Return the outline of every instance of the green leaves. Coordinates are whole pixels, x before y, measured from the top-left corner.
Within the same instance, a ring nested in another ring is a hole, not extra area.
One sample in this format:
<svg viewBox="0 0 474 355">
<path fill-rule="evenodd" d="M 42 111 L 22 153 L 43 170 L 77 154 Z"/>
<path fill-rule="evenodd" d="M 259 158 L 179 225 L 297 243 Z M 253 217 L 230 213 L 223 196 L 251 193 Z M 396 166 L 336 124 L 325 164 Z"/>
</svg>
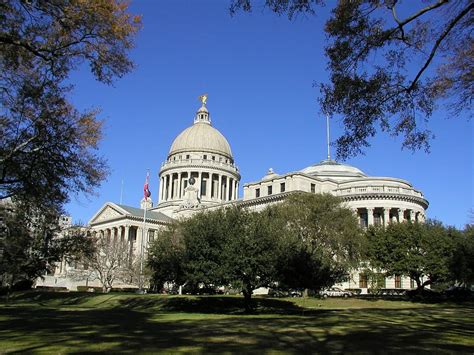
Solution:
<svg viewBox="0 0 474 355">
<path fill-rule="evenodd" d="M 162 283 L 166 281 L 181 284 L 186 283 L 219 286 L 231 286 L 240 290 L 249 298 L 255 288 L 264 286 L 269 287 L 277 285 L 281 287 L 318 289 L 332 284 L 343 279 L 350 269 L 358 264 L 363 246 L 363 236 L 351 211 L 342 207 L 339 199 L 330 195 L 301 194 L 289 197 L 284 203 L 270 207 L 260 212 L 253 212 L 235 207 L 200 213 L 163 231 L 150 250 L 149 264 L 155 274 L 154 278 Z M 179 246 L 179 252 L 175 253 L 174 245 Z M 173 239 L 180 242 L 174 244 Z"/>
<path fill-rule="evenodd" d="M 410 277 L 416 281 L 419 287 L 431 284 L 450 280 L 450 265 L 453 255 L 457 232 L 455 229 L 444 227 L 440 222 L 430 221 L 426 223 L 394 223 L 385 228 L 371 228 L 367 231 L 368 241 L 368 256 L 371 266 L 384 271 L 386 275 L 402 275 Z"/>
</svg>

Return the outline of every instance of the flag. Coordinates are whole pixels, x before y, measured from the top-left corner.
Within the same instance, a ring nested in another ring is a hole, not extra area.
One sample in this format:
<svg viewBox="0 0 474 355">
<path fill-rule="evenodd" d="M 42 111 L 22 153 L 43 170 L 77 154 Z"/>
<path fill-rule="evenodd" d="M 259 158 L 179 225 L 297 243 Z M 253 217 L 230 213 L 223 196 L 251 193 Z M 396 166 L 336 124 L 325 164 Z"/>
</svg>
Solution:
<svg viewBox="0 0 474 355">
<path fill-rule="evenodd" d="M 144 186 L 144 196 L 145 200 L 149 198 L 151 195 L 151 193 L 149 189 L 149 172 L 147 172 L 147 174 Z"/>
</svg>

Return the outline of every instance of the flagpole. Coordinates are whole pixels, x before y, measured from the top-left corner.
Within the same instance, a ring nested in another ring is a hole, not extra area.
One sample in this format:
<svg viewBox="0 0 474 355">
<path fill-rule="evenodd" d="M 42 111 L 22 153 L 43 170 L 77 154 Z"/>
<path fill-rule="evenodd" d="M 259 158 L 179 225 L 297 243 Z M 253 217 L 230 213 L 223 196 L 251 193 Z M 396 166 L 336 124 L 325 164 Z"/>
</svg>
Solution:
<svg viewBox="0 0 474 355">
<path fill-rule="evenodd" d="M 143 219 L 142 236 L 141 250 L 140 263 L 140 289 L 142 292 L 143 288 L 143 264 L 144 252 L 145 236 L 146 221 L 147 207 L 147 199 L 145 196 L 144 213 Z"/>
<path fill-rule="evenodd" d="M 140 255 L 140 278 L 139 289 L 141 294 L 143 291 L 143 268 L 144 250 L 144 246 L 146 242 L 145 236 L 146 237 L 145 231 L 146 225 L 147 205 L 147 201 L 150 195 L 149 188 L 148 183 L 149 185 L 149 170 L 147 170 L 147 174 L 144 189 L 144 213 L 143 218 L 142 235 L 142 239 Z"/>
</svg>

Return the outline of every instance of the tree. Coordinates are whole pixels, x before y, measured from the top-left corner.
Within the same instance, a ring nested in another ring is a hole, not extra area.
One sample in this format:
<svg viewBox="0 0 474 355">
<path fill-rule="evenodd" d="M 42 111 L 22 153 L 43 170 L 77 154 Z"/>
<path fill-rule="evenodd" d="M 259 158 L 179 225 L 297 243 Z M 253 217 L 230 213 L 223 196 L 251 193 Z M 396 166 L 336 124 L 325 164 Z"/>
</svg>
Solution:
<svg viewBox="0 0 474 355">
<path fill-rule="evenodd" d="M 271 222 L 265 214 L 252 212 L 236 207 L 199 213 L 168 228 L 160 233 L 158 238 L 151 246 L 148 263 L 154 274 L 154 280 L 161 282 L 173 282 L 179 285 L 187 284 L 196 287 L 200 285 L 206 287 L 229 286 L 241 290 L 244 296 L 246 310 L 251 311 L 251 296 L 254 289 L 263 286 L 268 286 L 274 282 L 274 270 L 276 255 L 274 235 L 271 231 Z"/>
<path fill-rule="evenodd" d="M 413 150 L 423 148 L 428 151 L 432 134 L 425 126 L 438 102 L 444 100 L 453 116 L 465 111 L 472 118 L 472 102 L 474 94 L 474 45 L 472 30 L 474 4 L 467 0 L 450 1 L 446 0 L 421 1 L 417 3 L 402 4 L 402 0 L 340 0 L 334 7 L 324 28 L 329 40 L 326 49 L 330 79 L 330 83 L 315 83 L 321 90 L 320 103 L 324 112 L 341 116 L 346 131 L 337 140 L 337 156 L 343 159 L 362 153 L 364 148 L 370 146 L 370 140 L 380 129 L 396 136 L 402 135 L 404 139 L 402 146 Z M 326 3 L 321 0 L 266 0 L 265 5 L 278 14 L 288 14 L 290 19 L 301 13 L 313 14 L 316 6 Z M 231 14 L 239 10 L 251 11 L 252 0 L 231 0 Z"/>
<path fill-rule="evenodd" d="M 265 212 L 250 212 L 244 209 L 238 208 L 225 209 L 224 229 L 226 233 L 222 252 L 223 260 L 222 268 L 223 278 L 232 288 L 242 290 L 246 312 L 251 312 L 251 298 L 254 289 L 261 287 L 269 287 L 275 284 L 277 280 L 276 271 L 276 265 L 278 257 L 277 241 L 276 236 L 277 231 L 274 222 L 269 214 Z"/>
<path fill-rule="evenodd" d="M 130 268 L 133 267 L 133 260 L 129 255 L 129 246 L 126 241 L 114 240 L 116 241 L 111 241 L 104 237 L 96 237 L 93 239 L 94 245 L 94 252 L 88 255 L 86 255 L 83 261 L 88 267 L 87 274 L 89 269 L 94 272 L 94 276 L 99 280 L 103 288 L 103 292 L 107 292 L 111 290 L 116 280 L 124 281 L 128 276 Z"/>
<path fill-rule="evenodd" d="M 96 79 L 107 84 L 131 70 L 133 65 L 126 55 L 133 45 L 133 38 L 140 25 L 140 19 L 127 13 L 128 3 L 121 0 L 99 0 L 95 1 L 67 0 L 5 0 L 0 5 L 0 52 L 2 60 L 2 69 L 0 73 L 0 134 L 2 138 L 0 146 L 0 199 L 11 197 L 16 201 L 28 201 L 29 205 L 46 210 L 59 209 L 72 192 L 90 192 L 105 178 L 107 171 L 105 162 L 96 152 L 101 135 L 101 123 L 97 118 L 97 109 L 79 113 L 68 100 L 73 85 L 65 83 L 71 71 L 86 62 Z"/>
<path fill-rule="evenodd" d="M 458 232 L 453 228 L 444 227 L 440 222 L 430 220 L 425 223 L 414 223 L 408 222 L 391 224 L 385 228 L 381 227 L 371 227 L 367 230 L 368 244 L 368 257 L 371 267 L 381 270 L 388 276 L 394 275 L 407 276 L 415 281 L 419 290 L 428 285 L 439 282 L 450 281 L 450 265 L 454 249 L 454 241 Z"/>
<path fill-rule="evenodd" d="M 71 228 L 66 231 L 59 229 L 57 221 L 60 216 L 53 212 L 31 218 L 31 208 L 25 209 L 20 205 L 10 208 L 0 205 L 0 250 L 0 268 L 1 272 L 0 279 L 1 286 L 11 289 L 20 285 L 31 286 L 37 278 L 43 277 L 46 272 L 53 272 L 56 263 L 64 259 L 69 262 L 77 261 L 92 253 L 93 247 L 90 238 L 86 237 L 84 230 L 80 227 Z"/>
<path fill-rule="evenodd" d="M 270 208 L 268 212 L 273 214 L 273 218 L 281 220 L 284 224 L 280 227 L 279 240 L 280 251 L 277 263 L 278 277 L 281 284 L 291 288 L 318 290 L 325 287 L 331 286 L 335 283 L 343 281 L 351 270 L 358 267 L 360 262 L 365 239 L 351 210 L 341 205 L 341 200 L 329 194 L 298 194 L 289 197 L 284 203 Z"/>
<path fill-rule="evenodd" d="M 466 226 L 463 232 L 458 234 L 457 238 L 455 240 L 455 245 L 453 255 L 450 263 L 451 279 L 452 283 L 460 285 L 465 287 L 469 287 L 474 284 L 474 224 L 466 225 Z"/>
<path fill-rule="evenodd" d="M 183 285 L 186 281 L 186 276 L 184 267 L 186 252 L 183 236 L 180 229 L 180 223 L 176 222 L 169 225 L 165 228 L 159 231 L 158 236 L 151 244 L 148 251 L 147 265 L 151 272 L 151 283 L 158 291 L 162 289 L 163 284 L 167 282 L 178 285 Z"/>
</svg>

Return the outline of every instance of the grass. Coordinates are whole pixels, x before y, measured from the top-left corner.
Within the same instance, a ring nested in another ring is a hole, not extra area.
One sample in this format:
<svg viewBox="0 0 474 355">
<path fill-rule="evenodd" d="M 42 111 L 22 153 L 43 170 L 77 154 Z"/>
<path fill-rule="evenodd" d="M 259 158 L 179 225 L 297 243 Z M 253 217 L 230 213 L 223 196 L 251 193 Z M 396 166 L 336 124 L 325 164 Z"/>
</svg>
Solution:
<svg viewBox="0 0 474 355">
<path fill-rule="evenodd" d="M 0 352 L 57 353 L 111 352 L 134 353 L 138 352 L 193 353 L 371 353 L 463 353 L 472 354 L 474 350 L 474 307 L 473 303 L 459 304 L 422 304 L 409 302 L 353 299 L 288 299 L 254 298 L 255 314 L 248 315 L 242 312 L 243 301 L 241 297 L 223 296 L 178 296 L 111 294 L 101 295 L 77 293 L 40 293 L 30 292 L 17 294 L 0 302 Z"/>
</svg>

